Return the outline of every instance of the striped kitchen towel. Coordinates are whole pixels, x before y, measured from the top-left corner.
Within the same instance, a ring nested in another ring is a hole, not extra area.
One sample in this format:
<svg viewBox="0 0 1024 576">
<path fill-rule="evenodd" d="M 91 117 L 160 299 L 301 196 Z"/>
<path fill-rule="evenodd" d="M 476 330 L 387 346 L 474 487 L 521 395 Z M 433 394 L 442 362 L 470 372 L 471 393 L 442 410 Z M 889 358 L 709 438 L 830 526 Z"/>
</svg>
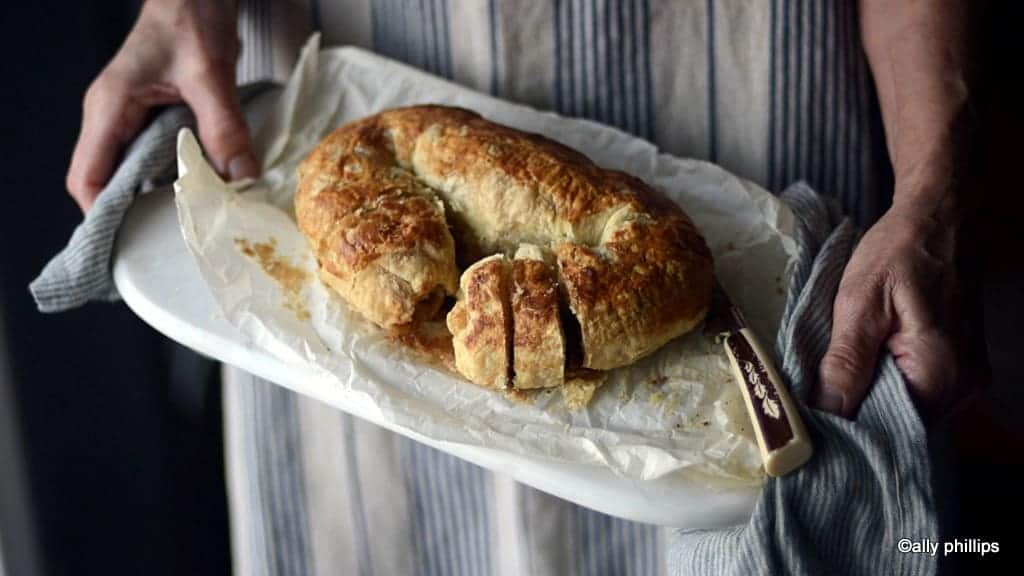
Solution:
<svg viewBox="0 0 1024 576">
<path fill-rule="evenodd" d="M 40 311 L 50 313 L 68 310 L 92 301 L 115 300 L 119 299 L 111 274 L 111 257 L 117 230 L 137 194 L 144 193 L 174 180 L 177 174 L 175 142 L 178 130 L 183 127 L 195 128 L 195 118 L 185 105 L 168 107 L 155 118 L 128 148 L 121 163 L 91 209 L 73 233 L 66 247 L 51 260 L 29 287 Z M 270 83 L 262 82 L 240 87 L 240 98 L 244 104 L 270 87 Z"/>
<path fill-rule="evenodd" d="M 747 575 L 752 574 L 843 574 L 872 576 L 883 574 L 931 574 L 937 571 L 937 559 L 929 554 L 901 552 L 900 540 L 939 542 L 926 433 L 893 357 L 887 351 L 881 358 L 872 386 L 854 422 L 801 406 L 801 410 L 815 446 L 815 456 L 798 472 L 766 482 L 749 524 L 724 531 L 682 530 L 670 532 L 668 559 L 671 574 Z M 832 305 L 844 268 L 859 238 L 859 232 L 837 209 L 803 184 L 793 185 L 781 195 L 799 218 L 798 257 L 776 346 L 782 373 L 796 397 L 805 400 L 817 378 L 818 365 L 828 345 L 832 326 Z"/>
</svg>

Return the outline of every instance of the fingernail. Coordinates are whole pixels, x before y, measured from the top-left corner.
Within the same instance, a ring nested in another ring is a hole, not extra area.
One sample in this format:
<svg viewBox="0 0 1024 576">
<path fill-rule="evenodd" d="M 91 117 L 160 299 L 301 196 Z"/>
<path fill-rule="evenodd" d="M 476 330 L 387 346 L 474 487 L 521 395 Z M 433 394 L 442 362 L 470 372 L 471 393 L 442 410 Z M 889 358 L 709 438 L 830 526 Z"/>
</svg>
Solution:
<svg viewBox="0 0 1024 576">
<path fill-rule="evenodd" d="M 828 387 L 821 387 L 818 392 L 815 402 L 818 409 L 839 415 L 843 415 L 844 397 L 840 392 Z"/>
<path fill-rule="evenodd" d="M 227 164 L 229 180 L 235 181 L 245 178 L 256 177 L 259 175 L 260 167 L 253 154 L 245 153 L 234 157 Z"/>
</svg>

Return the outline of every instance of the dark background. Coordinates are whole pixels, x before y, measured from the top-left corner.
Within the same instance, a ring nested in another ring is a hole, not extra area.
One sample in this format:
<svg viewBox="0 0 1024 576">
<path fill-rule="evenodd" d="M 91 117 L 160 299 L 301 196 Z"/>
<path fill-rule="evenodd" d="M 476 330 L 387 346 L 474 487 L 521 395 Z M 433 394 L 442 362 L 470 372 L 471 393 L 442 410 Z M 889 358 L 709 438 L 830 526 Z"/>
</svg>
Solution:
<svg viewBox="0 0 1024 576">
<path fill-rule="evenodd" d="M 140 322 L 123 304 L 95 304 L 57 316 L 37 313 L 25 286 L 63 245 L 82 216 L 64 191 L 64 176 L 79 126 L 81 94 L 121 43 L 137 12 L 138 2 L 119 0 L 6 2 L 2 9 L 3 148 L 0 196 L 0 551 L 8 574 L 222 574 L 230 571 L 222 459 L 219 384 L 215 365 L 173 344 Z M 975 317 L 984 324 L 977 343 L 988 353 L 993 375 L 985 393 L 952 419 L 952 440 L 940 448 L 949 466 L 935 466 L 940 482 L 954 492 L 949 537 L 999 540 L 1002 549 L 998 558 L 957 557 L 953 566 L 965 574 L 993 572 L 997 561 L 1020 557 L 1017 525 L 1022 512 L 1019 470 L 1024 469 L 1024 446 L 1021 327 L 1024 322 L 1024 258 L 1021 254 L 1020 149 L 1019 28 L 1024 22 L 1021 2 L 991 2 L 979 33 L 981 79 L 976 100 L 980 122 L 976 140 L 977 173 L 966 183 L 980 206 L 972 218 L 974 264 L 967 279 L 976 290 Z M 978 383 L 989 380 L 977 369 L 969 377 Z"/>
<path fill-rule="evenodd" d="M 64 191 L 64 177 L 81 120 L 81 99 L 85 89 L 118 48 L 133 23 L 141 2 L 121 0 L 3 2 L 2 28 L 3 158 L 0 210 L 0 323 L 7 346 L 7 366 L 0 365 L 0 437 L 0 459 L 0 542 L 8 574 L 225 574 L 231 570 L 222 464 L 218 373 L 214 364 L 174 344 L 142 323 L 124 304 L 94 304 L 60 315 L 39 315 L 25 286 L 63 245 L 82 215 Z"/>
</svg>

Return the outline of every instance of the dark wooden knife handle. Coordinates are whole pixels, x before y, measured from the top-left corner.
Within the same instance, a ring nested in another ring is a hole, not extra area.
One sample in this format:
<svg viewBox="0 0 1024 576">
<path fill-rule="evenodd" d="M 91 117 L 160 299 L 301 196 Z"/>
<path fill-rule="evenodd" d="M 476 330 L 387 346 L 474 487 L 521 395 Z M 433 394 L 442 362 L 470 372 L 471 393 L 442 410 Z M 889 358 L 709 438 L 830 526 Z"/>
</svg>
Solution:
<svg viewBox="0 0 1024 576">
<path fill-rule="evenodd" d="M 761 454 L 765 471 L 769 475 L 775 477 L 783 475 L 799 467 L 811 457 L 813 449 L 800 416 L 782 380 L 775 369 L 771 357 L 767 355 L 749 328 L 725 335 L 724 344 L 735 376 L 740 386 Z"/>
</svg>

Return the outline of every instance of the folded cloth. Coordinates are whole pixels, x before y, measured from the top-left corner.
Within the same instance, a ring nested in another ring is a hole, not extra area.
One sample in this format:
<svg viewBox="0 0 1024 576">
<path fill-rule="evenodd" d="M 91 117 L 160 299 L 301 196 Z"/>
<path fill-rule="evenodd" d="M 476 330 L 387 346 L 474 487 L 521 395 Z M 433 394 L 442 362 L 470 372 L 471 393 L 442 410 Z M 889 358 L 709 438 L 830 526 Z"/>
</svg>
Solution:
<svg viewBox="0 0 1024 576">
<path fill-rule="evenodd" d="M 935 574 L 938 559 L 927 553 L 905 552 L 903 544 L 940 541 L 926 433 L 910 398 L 903 377 L 889 352 L 882 356 L 870 390 L 853 422 L 806 407 L 806 400 L 831 336 L 833 302 L 841 276 L 860 235 L 850 221 L 841 217 L 836 206 L 801 184 L 794 184 L 781 195 L 797 216 L 799 259 L 790 284 L 786 307 L 776 344 L 782 372 L 798 402 L 815 447 L 815 456 L 796 473 L 766 481 L 748 525 L 722 530 L 670 530 L 667 556 L 670 574 L 748 575 L 753 574 Z"/>
<path fill-rule="evenodd" d="M 187 106 L 179 105 L 164 109 L 135 140 L 127 150 L 124 159 L 83 220 L 74 231 L 66 247 L 50 260 L 29 288 L 41 312 L 59 312 L 80 306 L 90 301 L 107 301 L 120 299 L 111 275 L 111 259 L 115 237 L 123 218 L 136 196 L 173 181 L 177 173 L 175 144 L 178 130 L 184 127 L 195 128 L 195 118 Z M 269 83 L 257 83 L 239 88 L 243 105 L 273 85 Z"/>
<path fill-rule="evenodd" d="M 854 422 L 807 409 L 804 403 L 829 339 L 833 299 L 842 273 L 860 234 L 848 219 L 842 218 L 836 206 L 803 184 L 794 184 L 781 195 L 797 216 L 799 261 L 794 272 L 777 344 L 781 369 L 799 403 L 816 449 L 815 457 L 800 470 L 781 479 L 767 480 L 748 525 L 721 531 L 671 531 L 667 558 L 671 574 L 925 574 L 935 572 L 937 559 L 927 554 L 899 553 L 899 539 L 939 541 L 925 432 L 906 390 L 905 383 L 890 354 L 883 355 L 871 390 Z M 110 300 L 118 298 L 111 276 L 111 253 L 116 232 L 135 196 L 175 178 L 175 140 L 179 128 L 194 125 L 194 118 L 185 107 L 167 108 L 136 140 L 65 249 L 51 260 L 30 287 L 41 311 L 55 312 L 74 308 L 92 300 Z M 268 87 L 264 84 L 242 88 L 242 102 L 247 102 Z"/>
</svg>

